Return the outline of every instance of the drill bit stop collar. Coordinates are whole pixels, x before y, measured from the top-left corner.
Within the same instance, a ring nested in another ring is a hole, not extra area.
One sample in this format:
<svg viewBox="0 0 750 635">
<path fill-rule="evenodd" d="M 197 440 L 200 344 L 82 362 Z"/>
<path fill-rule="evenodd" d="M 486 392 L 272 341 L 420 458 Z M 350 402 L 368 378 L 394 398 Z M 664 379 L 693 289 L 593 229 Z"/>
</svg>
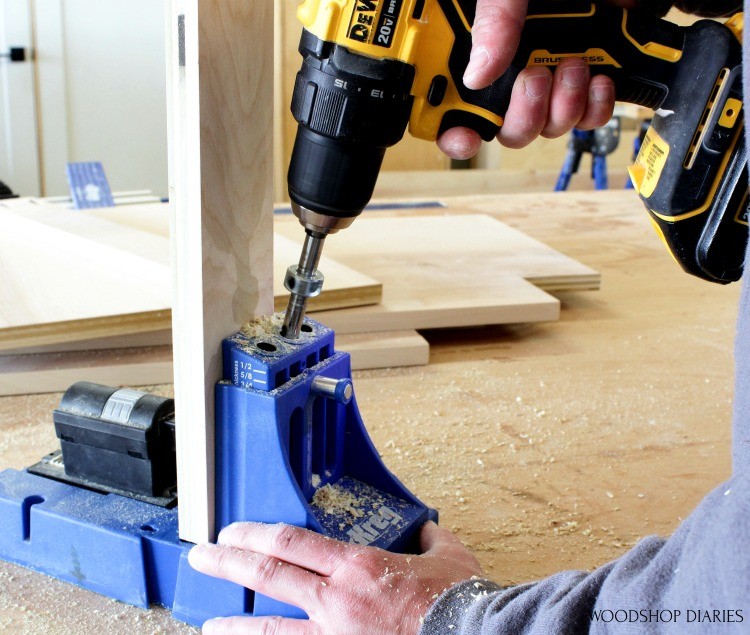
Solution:
<svg viewBox="0 0 750 635">
<path fill-rule="evenodd" d="M 351 225 L 355 217 L 336 217 L 319 213 L 292 202 L 292 210 L 306 230 L 305 240 L 298 265 L 289 266 L 285 276 L 284 286 L 291 293 L 281 330 L 282 337 L 294 340 L 298 339 L 308 299 L 321 293 L 324 280 L 323 274 L 317 269 L 322 252 L 323 244 L 327 235 Z"/>
</svg>

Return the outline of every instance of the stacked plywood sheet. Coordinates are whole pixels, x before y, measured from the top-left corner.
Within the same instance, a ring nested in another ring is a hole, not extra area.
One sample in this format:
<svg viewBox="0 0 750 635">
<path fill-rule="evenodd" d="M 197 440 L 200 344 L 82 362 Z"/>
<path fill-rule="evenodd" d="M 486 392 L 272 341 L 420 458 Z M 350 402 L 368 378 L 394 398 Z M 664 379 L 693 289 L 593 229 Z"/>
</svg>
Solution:
<svg viewBox="0 0 750 635">
<path fill-rule="evenodd" d="M 80 378 L 113 383 L 152 383 L 170 380 L 171 271 L 169 266 L 168 211 L 165 204 L 127 205 L 104 210 L 81 212 L 29 199 L 0 203 L 0 264 L 3 268 L 5 292 L 0 299 L 0 394 L 60 389 Z M 383 218 L 374 213 L 359 219 L 348 231 L 329 237 L 320 267 L 326 277 L 325 292 L 311 303 L 311 316 L 336 329 L 339 348 L 350 351 L 355 369 L 427 363 L 428 345 L 415 329 L 555 320 L 559 314 L 559 302 L 545 290 L 598 288 L 598 273 L 490 217 L 482 215 L 451 216 L 438 209 L 431 216 Z M 277 218 L 274 263 L 276 307 L 282 309 L 288 296 L 282 284 L 285 268 L 297 260 L 304 233 L 293 217 Z"/>
<path fill-rule="evenodd" d="M 0 350 L 5 350 L 149 332 L 171 328 L 171 281 L 166 205 L 131 206 L 130 215 L 115 207 L 111 215 L 104 211 L 92 214 L 26 201 L 16 201 L 0 207 L 0 257 L 5 277 L 5 295 L 0 301 Z M 313 300 L 312 308 L 318 310 L 378 303 L 383 287 L 375 280 L 324 256 L 323 263 L 330 279 L 323 294 Z M 277 271 L 299 256 L 297 246 L 282 236 L 277 236 L 274 247 Z M 275 298 L 281 307 L 286 297 L 282 276 L 276 276 Z"/>
<path fill-rule="evenodd" d="M 382 332 L 400 328 L 422 329 L 553 320 L 559 316 L 559 302 L 547 290 L 596 289 L 599 284 L 599 273 L 486 215 L 442 215 L 395 218 L 366 217 L 358 220 L 344 233 L 327 238 L 326 254 L 378 279 L 383 283 L 383 300 L 377 305 L 327 312 L 324 319 L 338 333 Z M 301 245 L 303 232 L 293 223 L 277 223 L 276 231 Z"/>
</svg>

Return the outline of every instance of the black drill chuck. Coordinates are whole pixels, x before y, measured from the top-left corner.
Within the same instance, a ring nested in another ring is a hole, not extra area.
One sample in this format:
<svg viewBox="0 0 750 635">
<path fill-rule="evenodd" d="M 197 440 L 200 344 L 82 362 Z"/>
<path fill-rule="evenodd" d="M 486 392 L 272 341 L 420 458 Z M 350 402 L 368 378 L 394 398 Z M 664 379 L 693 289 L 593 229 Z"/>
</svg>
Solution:
<svg viewBox="0 0 750 635">
<path fill-rule="evenodd" d="M 336 219 L 351 219 L 359 215 L 371 198 L 386 149 L 401 140 L 409 120 L 413 99 L 410 94 L 415 72 L 412 66 L 399 61 L 371 58 L 351 53 L 342 46 L 321 40 L 304 30 L 299 49 L 304 61 L 297 76 L 292 103 L 292 112 L 299 125 L 288 174 L 289 195 L 293 203 L 312 212 Z"/>
<path fill-rule="evenodd" d="M 298 131 L 289 168 L 288 182 L 290 199 L 302 207 L 322 215 L 342 219 L 355 217 L 359 215 L 371 198 L 387 147 L 353 144 L 322 135 L 300 124 Z"/>
</svg>

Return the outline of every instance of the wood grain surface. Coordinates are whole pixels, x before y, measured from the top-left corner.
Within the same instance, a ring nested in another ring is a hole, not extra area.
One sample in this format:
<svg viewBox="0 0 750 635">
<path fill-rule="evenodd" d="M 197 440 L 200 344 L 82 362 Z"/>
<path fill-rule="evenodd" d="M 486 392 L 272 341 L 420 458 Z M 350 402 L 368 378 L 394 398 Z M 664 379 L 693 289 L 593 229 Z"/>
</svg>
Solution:
<svg viewBox="0 0 750 635">
<path fill-rule="evenodd" d="M 88 212 L 80 212 L 34 199 L 22 200 L 0 204 L 1 254 L 8 292 L 0 301 L 0 351 L 15 351 L 22 348 L 71 344 L 70 350 L 80 350 L 84 341 L 161 330 L 171 325 L 171 284 L 169 234 L 169 206 L 161 203 L 127 205 Z M 320 262 L 326 276 L 324 291 L 309 303 L 313 311 L 377 304 L 382 299 L 382 283 L 324 255 Z M 299 260 L 300 247 L 295 241 L 280 235 L 273 235 L 273 289 L 275 310 L 285 309 L 288 295 L 283 282 L 286 268 Z"/>
<path fill-rule="evenodd" d="M 93 240 L 85 226 L 81 234 L 69 234 L 42 210 L 17 213 L 5 208 L 0 210 L 0 258 L 3 274 L 3 293 L 0 302 L 0 350 L 19 346 L 38 346 L 106 335 L 119 335 L 167 327 L 170 322 L 168 298 L 170 294 L 168 251 L 163 254 L 162 262 L 153 261 L 125 248 Z M 124 234 L 144 240 L 144 244 L 153 243 L 151 234 L 126 228 Z M 110 230 L 113 225 L 93 218 L 93 225 L 99 224 Z M 123 234 L 109 232 L 114 241 L 123 238 Z"/>
<path fill-rule="evenodd" d="M 178 450 L 178 485 L 185 494 L 179 512 L 180 537 L 193 543 L 213 537 L 214 387 L 221 374 L 220 341 L 249 319 L 272 313 L 273 185 L 273 57 L 273 0 L 228 0 L 218 3 L 211 0 L 171 0 L 168 6 L 168 98 L 170 157 L 169 197 L 171 202 L 170 234 L 173 269 L 173 342 L 177 413 L 184 420 L 175 437 Z"/>
<path fill-rule="evenodd" d="M 559 301 L 541 289 L 597 289 L 600 275 L 592 269 L 487 215 L 457 215 L 435 214 L 431 215 L 414 217 L 384 218 L 374 212 L 359 219 L 346 231 L 327 240 L 326 252 L 336 259 L 375 277 L 383 283 L 383 302 L 378 305 L 312 314 L 339 333 L 386 331 L 402 328 L 419 329 L 544 321 L 558 319 Z M 289 220 L 278 219 L 276 231 L 290 237 L 299 236 L 298 228 Z"/>
</svg>

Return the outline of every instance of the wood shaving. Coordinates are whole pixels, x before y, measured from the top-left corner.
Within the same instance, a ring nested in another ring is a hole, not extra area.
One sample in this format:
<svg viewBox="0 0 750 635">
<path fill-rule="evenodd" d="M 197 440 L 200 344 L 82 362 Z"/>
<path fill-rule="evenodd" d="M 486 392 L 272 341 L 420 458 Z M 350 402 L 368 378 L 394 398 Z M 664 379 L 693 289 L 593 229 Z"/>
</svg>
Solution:
<svg viewBox="0 0 750 635">
<path fill-rule="evenodd" d="M 356 518 L 364 517 L 364 512 L 360 508 L 362 503 L 351 493 L 337 485 L 327 484 L 316 491 L 312 499 L 312 505 L 319 507 L 326 515 L 343 515 L 348 514 Z"/>
<path fill-rule="evenodd" d="M 264 316 L 255 320 L 245 323 L 240 331 L 248 337 L 255 338 L 267 335 L 277 335 L 283 323 L 283 317 L 281 313 L 275 313 L 269 316 Z"/>
</svg>

